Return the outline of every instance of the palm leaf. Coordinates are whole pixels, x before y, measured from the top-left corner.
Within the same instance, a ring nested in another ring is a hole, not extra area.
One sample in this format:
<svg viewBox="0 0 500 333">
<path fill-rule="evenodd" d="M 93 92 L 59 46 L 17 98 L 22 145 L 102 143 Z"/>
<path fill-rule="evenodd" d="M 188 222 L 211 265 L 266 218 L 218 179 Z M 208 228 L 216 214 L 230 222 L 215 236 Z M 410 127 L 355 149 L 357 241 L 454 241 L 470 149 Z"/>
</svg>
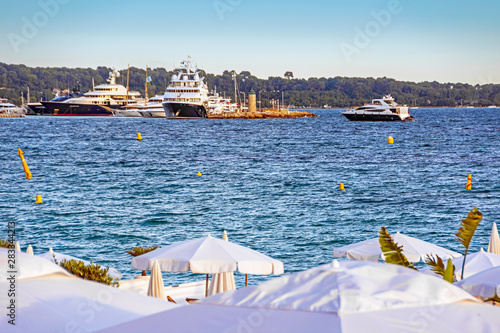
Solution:
<svg viewBox="0 0 500 333">
<path fill-rule="evenodd" d="M 436 258 L 432 257 L 434 256 L 427 255 L 427 259 L 426 263 L 431 269 L 435 274 L 439 275 L 444 277 L 445 272 L 445 268 L 443 260 L 438 256 L 436 254 Z"/>
<path fill-rule="evenodd" d="M 385 261 L 388 263 L 400 265 L 406 267 L 417 270 L 408 260 L 404 254 L 403 255 L 403 250 L 402 246 L 397 245 L 387 231 L 385 227 L 382 227 L 379 232 L 379 242 L 381 247 L 381 251 L 382 251 L 385 257 Z"/>
<path fill-rule="evenodd" d="M 443 275 L 444 279 L 445 280 L 451 283 L 453 283 L 455 278 L 455 267 L 453 264 L 451 259 L 448 259 L 447 265 Z"/>
<path fill-rule="evenodd" d="M 152 251 L 157 249 L 160 246 L 155 246 L 153 247 L 146 248 L 140 247 L 134 247 L 133 249 L 126 251 L 129 254 L 135 257 Z"/>
<path fill-rule="evenodd" d="M 464 271 L 466 260 L 466 258 L 472 238 L 479 224 L 482 219 L 483 214 L 475 207 L 471 210 L 466 218 L 462 220 L 461 226 L 458 231 L 455 235 L 457 236 L 457 240 L 465 247 L 465 251 L 464 256 L 462 268 L 461 279 L 463 279 Z"/>
<path fill-rule="evenodd" d="M 462 220 L 461 226 L 456 234 L 457 238 L 461 243 L 465 247 L 466 251 L 468 250 L 473 236 L 483 216 L 483 215 L 475 206 L 472 211 L 471 210 L 466 218 Z"/>
</svg>

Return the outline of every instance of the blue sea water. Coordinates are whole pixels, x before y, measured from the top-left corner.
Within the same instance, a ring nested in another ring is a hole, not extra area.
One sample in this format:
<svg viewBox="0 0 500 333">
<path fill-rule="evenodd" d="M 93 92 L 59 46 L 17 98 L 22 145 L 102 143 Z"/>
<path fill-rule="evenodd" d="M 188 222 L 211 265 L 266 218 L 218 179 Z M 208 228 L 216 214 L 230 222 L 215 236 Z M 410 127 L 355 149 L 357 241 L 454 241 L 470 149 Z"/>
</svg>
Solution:
<svg viewBox="0 0 500 333">
<path fill-rule="evenodd" d="M 0 238 L 7 238 L 7 222 L 16 221 L 18 238 L 24 251 L 30 243 L 37 255 L 52 247 L 56 251 L 117 268 L 128 278 L 139 273 L 130 267 L 131 256 L 124 251 L 135 246 L 165 245 L 210 234 L 219 238 L 226 229 L 230 240 L 284 261 L 286 273 L 292 273 L 332 261 L 333 248 L 374 237 L 382 226 L 461 252 L 461 246 L 454 236 L 462 220 L 475 205 L 485 214 L 474 238 L 471 251 L 487 247 L 492 223 L 500 221 L 500 109 L 419 109 L 412 112 L 417 121 L 401 123 L 350 122 L 340 116 L 340 110 L 313 110 L 321 117 L 300 119 L 222 120 L 177 120 L 130 118 L 105 118 L 28 117 L 24 119 L 1 119 Z M 203 277 L 186 273 L 164 275 L 166 284 L 192 281 Z M 26 181 L 17 148 L 22 149 L 34 177 Z M 465 191 L 467 174 L 472 174 L 472 191 Z M 251 284 L 270 277 L 250 277 Z M 42 195 L 43 204 L 35 204 L 36 194 Z M 387 136 L 394 136 L 394 145 L 387 144 Z M 136 132 L 142 133 L 143 141 L 136 141 Z M 338 191 L 339 183 L 344 183 L 346 191 Z M 237 284 L 242 284 L 242 276 L 237 274 Z"/>
</svg>

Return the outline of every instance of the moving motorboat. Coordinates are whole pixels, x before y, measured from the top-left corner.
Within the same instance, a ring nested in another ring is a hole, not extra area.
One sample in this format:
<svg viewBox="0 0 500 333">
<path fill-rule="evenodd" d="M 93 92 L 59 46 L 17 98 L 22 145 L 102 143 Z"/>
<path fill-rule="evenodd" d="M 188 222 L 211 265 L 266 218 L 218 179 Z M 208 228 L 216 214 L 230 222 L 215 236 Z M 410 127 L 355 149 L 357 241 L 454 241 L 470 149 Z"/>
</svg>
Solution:
<svg viewBox="0 0 500 333">
<path fill-rule="evenodd" d="M 375 99 L 370 103 L 355 109 L 348 110 L 342 113 L 348 120 L 357 121 L 410 121 L 415 119 L 410 114 L 409 108 L 405 105 L 402 106 L 397 104 L 391 95 L 387 95 L 380 99 Z"/>
</svg>

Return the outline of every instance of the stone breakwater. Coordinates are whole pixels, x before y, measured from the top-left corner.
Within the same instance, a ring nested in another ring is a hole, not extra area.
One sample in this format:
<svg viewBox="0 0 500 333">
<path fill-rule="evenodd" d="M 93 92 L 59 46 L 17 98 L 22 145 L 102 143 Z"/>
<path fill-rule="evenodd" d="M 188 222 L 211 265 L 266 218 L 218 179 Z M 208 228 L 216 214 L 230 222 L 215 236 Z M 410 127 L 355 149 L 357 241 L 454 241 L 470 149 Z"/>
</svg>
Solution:
<svg viewBox="0 0 500 333">
<path fill-rule="evenodd" d="M 285 110 L 269 109 L 264 110 L 255 112 L 239 112 L 216 114 L 208 115 L 208 119 L 251 119 L 274 118 L 296 118 L 317 117 L 317 115 L 311 112 L 293 111 Z"/>
</svg>

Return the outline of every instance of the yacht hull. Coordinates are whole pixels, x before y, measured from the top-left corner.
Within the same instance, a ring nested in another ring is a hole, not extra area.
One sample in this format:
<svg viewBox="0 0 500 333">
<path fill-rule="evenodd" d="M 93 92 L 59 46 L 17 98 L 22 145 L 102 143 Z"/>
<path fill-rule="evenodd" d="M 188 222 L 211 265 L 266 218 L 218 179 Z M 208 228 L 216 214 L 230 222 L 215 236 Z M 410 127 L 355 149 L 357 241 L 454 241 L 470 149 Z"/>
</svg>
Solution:
<svg viewBox="0 0 500 333">
<path fill-rule="evenodd" d="M 75 104 L 71 103 L 51 102 L 41 102 L 48 112 L 54 116 L 113 116 L 113 111 L 111 108 L 99 105 L 89 104 Z"/>
<path fill-rule="evenodd" d="M 165 112 L 167 118 L 181 118 L 179 119 L 185 118 L 189 119 L 196 118 L 206 118 L 206 110 L 204 106 L 198 105 L 188 104 L 168 103 L 164 103 L 163 105 Z"/>
<path fill-rule="evenodd" d="M 52 114 L 40 103 L 29 103 L 31 104 L 27 104 L 25 108 L 26 112 L 26 115 L 30 115 L 30 116 L 34 115 L 41 116 L 51 116 Z"/>
<path fill-rule="evenodd" d="M 413 117 L 409 116 L 405 118 L 404 118 L 397 114 L 387 114 L 365 113 L 342 113 L 342 115 L 351 121 L 406 121 L 413 120 Z"/>
</svg>

